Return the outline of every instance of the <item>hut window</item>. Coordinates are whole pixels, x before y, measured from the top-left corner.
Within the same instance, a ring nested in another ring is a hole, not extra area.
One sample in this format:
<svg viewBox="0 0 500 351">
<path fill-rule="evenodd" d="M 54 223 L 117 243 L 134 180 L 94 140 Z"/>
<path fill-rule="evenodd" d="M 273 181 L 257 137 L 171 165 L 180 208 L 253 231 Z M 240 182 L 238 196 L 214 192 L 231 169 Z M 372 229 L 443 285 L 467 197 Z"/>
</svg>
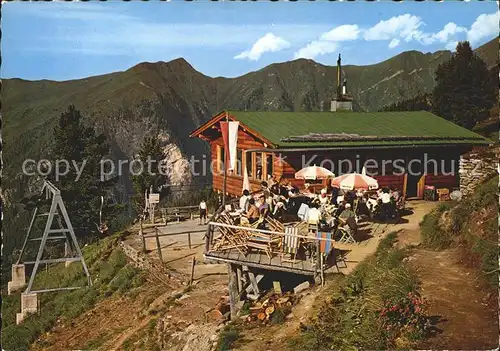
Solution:
<svg viewBox="0 0 500 351">
<path fill-rule="evenodd" d="M 264 179 L 263 178 L 263 153 L 258 153 L 255 158 L 256 160 L 256 178 L 260 180 Z"/>
<path fill-rule="evenodd" d="M 254 170 L 253 163 L 253 153 L 249 152 L 246 152 L 245 154 L 246 162 L 246 166 L 249 178 L 253 178 L 253 168 Z"/>
<path fill-rule="evenodd" d="M 273 174 L 274 173 L 273 160 L 273 154 L 271 154 L 267 153 L 265 157 L 266 161 L 266 180 L 270 178 Z"/>
<path fill-rule="evenodd" d="M 237 149 L 237 155 L 236 170 L 235 170 L 237 175 L 242 176 L 242 162 L 243 164 L 242 150 Z"/>
</svg>

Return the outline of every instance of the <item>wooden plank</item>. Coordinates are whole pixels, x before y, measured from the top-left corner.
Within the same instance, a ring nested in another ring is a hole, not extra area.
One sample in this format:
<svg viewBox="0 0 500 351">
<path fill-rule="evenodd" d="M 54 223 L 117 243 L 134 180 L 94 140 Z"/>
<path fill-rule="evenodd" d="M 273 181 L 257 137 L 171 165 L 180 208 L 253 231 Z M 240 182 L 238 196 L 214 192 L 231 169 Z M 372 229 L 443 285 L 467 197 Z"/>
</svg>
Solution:
<svg viewBox="0 0 500 351">
<path fill-rule="evenodd" d="M 204 254 L 204 257 L 209 260 L 219 261 L 225 263 L 233 263 L 247 266 L 257 268 L 269 270 L 286 272 L 305 275 L 314 275 L 314 271 L 311 268 L 307 269 L 302 269 L 295 267 L 286 267 L 281 265 L 277 265 L 261 264 L 255 262 L 249 261 L 238 261 L 226 258 L 219 256 L 219 252 L 214 253 L 212 252 L 209 254 Z"/>
<path fill-rule="evenodd" d="M 229 263 L 227 266 L 228 268 L 229 283 L 228 284 L 229 296 L 230 310 L 230 314 L 231 320 L 235 320 L 237 317 L 237 303 L 239 299 L 238 289 L 236 281 L 237 278 L 236 273 L 236 269 L 234 264 Z"/>
<path fill-rule="evenodd" d="M 260 295 L 260 291 L 258 286 L 258 282 L 253 272 L 249 270 L 248 273 L 248 275 L 251 287 L 255 295 Z"/>
<path fill-rule="evenodd" d="M 243 285 L 242 278 L 243 278 L 242 271 L 242 267 L 239 265 L 236 266 L 237 284 L 238 288 L 238 292 L 239 296 L 241 294 L 243 289 Z"/>
</svg>

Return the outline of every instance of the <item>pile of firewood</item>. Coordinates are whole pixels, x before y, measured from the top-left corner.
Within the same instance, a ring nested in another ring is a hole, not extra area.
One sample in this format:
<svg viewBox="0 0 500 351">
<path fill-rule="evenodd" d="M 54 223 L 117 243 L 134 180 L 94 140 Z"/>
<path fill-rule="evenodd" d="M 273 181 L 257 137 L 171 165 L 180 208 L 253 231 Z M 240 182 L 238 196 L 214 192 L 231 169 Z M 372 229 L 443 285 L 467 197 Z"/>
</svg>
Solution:
<svg viewBox="0 0 500 351">
<path fill-rule="evenodd" d="M 269 322 L 272 318 L 273 314 L 278 313 L 283 313 L 289 312 L 291 308 L 296 301 L 292 293 L 289 292 L 282 295 L 274 293 L 269 294 L 249 307 L 249 314 L 246 319 L 247 322 L 255 322 L 259 321 L 265 324 Z"/>
</svg>

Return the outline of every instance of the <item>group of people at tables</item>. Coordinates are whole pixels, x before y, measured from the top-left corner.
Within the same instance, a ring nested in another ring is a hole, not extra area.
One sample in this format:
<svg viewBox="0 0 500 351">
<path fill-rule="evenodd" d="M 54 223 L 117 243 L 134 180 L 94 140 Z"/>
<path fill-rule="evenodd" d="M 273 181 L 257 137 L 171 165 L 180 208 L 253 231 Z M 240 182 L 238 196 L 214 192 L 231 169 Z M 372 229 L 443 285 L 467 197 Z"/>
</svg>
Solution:
<svg viewBox="0 0 500 351">
<path fill-rule="evenodd" d="M 239 206 L 234 212 L 240 219 L 241 224 L 257 224 L 258 228 L 264 229 L 265 223 L 262 219 L 269 216 L 282 222 L 294 221 L 298 218 L 303 221 L 322 229 L 329 229 L 335 231 L 339 227 L 354 236 L 357 230 L 357 224 L 361 216 L 368 215 L 370 219 L 378 206 L 377 213 L 388 219 L 395 213 L 395 205 L 399 199 L 399 195 L 397 191 L 386 189 L 368 192 L 363 190 L 345 191 L 335 187 L 328 186 L 324 187 L 317 194 L 307 182 L 302 191 L 295 187 L 289 182 L 276 182 L 273 177 L 269 183 L 265 181 L 261 182 L 261 190 L 251 194 L 248 190 L 244 190 L 238 202 Z"/>
</svg>

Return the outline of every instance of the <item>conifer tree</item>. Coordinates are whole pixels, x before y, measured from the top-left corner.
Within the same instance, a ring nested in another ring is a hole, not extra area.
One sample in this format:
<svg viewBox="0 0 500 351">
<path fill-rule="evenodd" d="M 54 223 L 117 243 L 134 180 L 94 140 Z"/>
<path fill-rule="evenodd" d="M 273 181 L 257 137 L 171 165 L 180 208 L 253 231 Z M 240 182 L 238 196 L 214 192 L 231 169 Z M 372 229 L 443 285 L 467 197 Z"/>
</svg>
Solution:
<svg viewBox="0 0 500 351">
<path fill-rule="evenodd" d="M 109 195 L 118 177 L 101 180 L 101 162 L 109 153 L 109 147 L 103 134 L 97 135 L 92 126 L 84 126 L 82 114 L 72 104 L 66 111 L 62 113 L 57 124 L 54 129 L 54 143 L 52 154 L 52 160 L 67 160 L 71 166 L 67 168 L 62 165 L 57 178 L 54 167 L 48 177 L 60 190 L 76 234 L 80 236 L 87 236 L 97 234 L 100 223 L 99 213 L 101 206 L 101 196 L 105 199 L 102 211 L 102 218 L 103 222 L 115 215 L 120 208 L 109 203 Z M 75 165 L 83 172 L 79 175 Z"/>
<path fill-rule="evenodd" d="M 489 110 L 494 104 L 496 100 L 495 87 L 495 83 L 492 75 L 488 70 L 485 62 L 474 53 L 471 48 L 468 41 L 458 43 L 456 50 L 450 60 L 439 65 L 435 73 L 436 86 L 433 91 L 433 112 L 438 115 L 457 124 L 470 129 L 478 122 L 488 118 Z"/>
<path fill-rule="evenodd" d="M 134 200 L 136 210 L 140 212 L 144 207 L 144 193 L 152 188 L 153 192 L 160 192 L 164 191 L 168 178 L 165 173 L 166 171 L 166 166 L 163 162 L 166 156 L 160 140 L 157 136 L 146 136 L 143 141 L 137 156 L 136 157 L 137 163 L 142 165 L 142 172 L 137 172 L 138 174 L 132 176 L 132 179 L 136 193 Z M 148 167 L 148 159 L 150 165 Z"/>
</svg>

